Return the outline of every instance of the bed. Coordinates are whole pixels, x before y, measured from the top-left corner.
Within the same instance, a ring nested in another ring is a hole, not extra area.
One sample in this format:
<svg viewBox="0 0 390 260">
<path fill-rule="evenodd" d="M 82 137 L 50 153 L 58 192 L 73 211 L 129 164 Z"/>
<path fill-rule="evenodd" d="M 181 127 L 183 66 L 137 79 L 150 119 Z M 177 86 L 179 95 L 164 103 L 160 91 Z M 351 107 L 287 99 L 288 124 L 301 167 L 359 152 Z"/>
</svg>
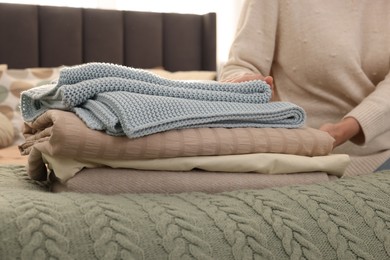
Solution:
<svg viewBox="0 0 390 260">
<path fill-rule="evenodd" d="M 5 40 L 0 41 L 0 86 L 1 131 L 12 130 L 13 136 L 6 135 L 0 140 L 4 146 L 0 151 L 0 259 L 304 259 L 388 259 L 390 255 L 390 176 L 388 170 L 361 176 L 346 177 L 341 174 L 348 163 L 348 157 L 331 155 L 332 139 L 313 129 L 299 128 L 292 131 L 288 129 L 217 128 L 177 129 L 132 139 L 112 136 L 86 128 L 81 120 L 71 112 L 53 109 L 45 112 L 30 124 L 25 124 L 18 109 L 21 92 L 58 81 L 62 71 L 99 66 L 119 66 L 123 69 L 133 68 L 164 79 L 194 82 L 213 82 L 216 78 L 216 13 L 209 13 L 204 15 L 103 10 L 11 4 L 0 4 L 0 33 Z"/>
</svg>

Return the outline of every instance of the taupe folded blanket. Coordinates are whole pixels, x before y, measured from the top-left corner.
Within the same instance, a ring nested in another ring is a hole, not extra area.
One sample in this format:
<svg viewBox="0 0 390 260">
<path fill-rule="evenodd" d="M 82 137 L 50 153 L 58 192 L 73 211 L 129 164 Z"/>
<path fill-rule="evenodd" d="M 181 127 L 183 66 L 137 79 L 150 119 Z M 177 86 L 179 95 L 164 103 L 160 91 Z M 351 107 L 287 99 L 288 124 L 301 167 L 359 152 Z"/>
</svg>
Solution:
<svg viewBox="0 0 390 260">
<path fill-rule="evenodd" d="M 24 135 L 27 141 L 20 146 L 21 153 L 29 156 L 29 174 L 35 179 L 40 179 L 48 177 L 38 173 L 46 169 L 41 154 L 43 153 L 53 156 L 80 158 L 97 158 L 119 160 L 167 158 L 190 156 L 247 154 L 252 153 L 277 153 L 310 156 L 320 156 L 329 154 L 332 149 L 334 139 L 327 133 L 316 129 L 308 128 L 289 129 L 281 128 L 204 128 L 173 130 L 134 139 L 123 137 L 110 136 L 102 132 L 89 129 L 74 113 L 58 110 L 49 110 L 32 122 L 25 124 Z"/>
<path fill-rule="evenodd" d="M 243 189 L 258 189 L 284 186 L 300 184 L 310 184 L 330 181 L 338 178 L 322 172 L 268 175 L 266 174 L 242 173 L 210 172 L 200 171 L 177 172 L 167 171 L 154 171 L 127 169 L 116 169 L 105 167 L 106 168 L 83 169 L 65 183 L 54 181 L 50 189 L 54 192 L 66 192 L 95 193 L 108 194 L 131 193 L 166 193 L 199 192 L 213 193 Z"/>
<path fill-rule="evenodd" d="M 142 159 L 165 158 L 206 155 L 224 155 L 258 153 L 280 153 L 310 156 L 317 156 L 326 155 L 331 152 L 334 139 L 325 132 L 316 129 L 308 128 L 291 129 L 277 128 L 205 128 L 174 130 L 163 132 L 140 138 L 134 139 L 110 136 L 102 132 L 89 129 L 74 113 L 57 110 L 49 110 L 32 123 L 26 123 L 24 133 L 27 142 L 20 146 L 23 154 L 29 154 L 33 147 L 40 151 L 50 155 L 73 156 L 80 158 L 131 159 Z"/>
</svg>

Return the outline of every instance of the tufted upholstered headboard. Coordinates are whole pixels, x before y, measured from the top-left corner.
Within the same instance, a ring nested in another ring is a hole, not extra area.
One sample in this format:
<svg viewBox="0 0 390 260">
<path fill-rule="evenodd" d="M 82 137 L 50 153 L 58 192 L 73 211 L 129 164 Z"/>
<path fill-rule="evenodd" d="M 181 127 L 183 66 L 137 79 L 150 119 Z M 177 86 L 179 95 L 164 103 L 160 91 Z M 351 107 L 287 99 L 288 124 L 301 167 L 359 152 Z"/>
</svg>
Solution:
<svg viewBox="0 0 390 260">
<path fill-rule="evenodd" d="M 64 65 L 73 65 L 88 62 L 110 62 L 134 67 L 145 68 L 162 67 L 167 70 L 173 71 L 182 70 L 216 70 L 216 13 L 210 13 L 202 15 L 189 14 L 144 12 L 58 7 L 12 4 L 0 4 L 0 63 L 8 64 L 8 68 L 49 67 Z"/>
</svg>

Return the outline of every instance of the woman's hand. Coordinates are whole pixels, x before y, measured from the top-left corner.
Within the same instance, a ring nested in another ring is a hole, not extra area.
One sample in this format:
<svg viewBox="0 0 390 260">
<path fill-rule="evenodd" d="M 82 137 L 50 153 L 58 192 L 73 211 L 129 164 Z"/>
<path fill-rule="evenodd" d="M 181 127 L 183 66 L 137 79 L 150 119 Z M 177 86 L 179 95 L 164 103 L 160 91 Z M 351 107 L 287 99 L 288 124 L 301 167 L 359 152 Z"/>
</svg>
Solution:
<svg viewBox="0 0 390 260">
<path fill-rule="evenodd" d="M 256 80 L 261 80 L 266 82 L 270 87 L 273 92 L 274 87 L 273 84 L 273 78 L 270 76 L 264 76 L 258 73 L 245 73 L 234 77 L 223 80 L 221 81 L 224 82 L 230 82 L 235 83 L 247 81 Z"/>
<path fill-rule="evenodd" d="M 264 81 L 273 88 L 273 78 L 270 76 L 264 76 L 258 73 L 245 73 L 234 77 L 223 80 L 221 81 L 224 82 L 241 82 L 255 80 L 262 80 Z"/>
<path fill-rule="evenodd" d="M 360 136 L 362 135 L 362 131 L 360 125 L 356 119 L 352 117 L 348 117 L 337 123 L 327 123 L 321 126 L 320 130 L 327 132 L 335 139 L 334 146 L 335 147 L 336 147 L 342 144 L 348 140 L 354 137 Z"/>
</svg>

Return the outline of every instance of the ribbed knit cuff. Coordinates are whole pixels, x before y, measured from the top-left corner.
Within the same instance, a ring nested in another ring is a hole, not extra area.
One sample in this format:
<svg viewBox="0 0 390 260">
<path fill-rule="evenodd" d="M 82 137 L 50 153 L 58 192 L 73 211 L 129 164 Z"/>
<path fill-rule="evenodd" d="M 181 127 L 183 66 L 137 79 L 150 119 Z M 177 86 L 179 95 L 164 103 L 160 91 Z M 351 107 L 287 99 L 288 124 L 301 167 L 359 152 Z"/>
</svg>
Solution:
<svg viewBox="0 0 390 260">
<path fill-rule="evenodd" d="M 344 117 L 344 118 L 348 117 L 352 117 L 356 119 L 359 123 L 362 129 L 365 138 L 353 138 L 350 140 L 356 144 L 361 144 L 368 143 L 378 135 L 382 133 L 386 128 L 387 123 L 385 117 L 385 112 L 382 107 L 375 103 L 371 101 L 364 101 Z"/>
</svg>

